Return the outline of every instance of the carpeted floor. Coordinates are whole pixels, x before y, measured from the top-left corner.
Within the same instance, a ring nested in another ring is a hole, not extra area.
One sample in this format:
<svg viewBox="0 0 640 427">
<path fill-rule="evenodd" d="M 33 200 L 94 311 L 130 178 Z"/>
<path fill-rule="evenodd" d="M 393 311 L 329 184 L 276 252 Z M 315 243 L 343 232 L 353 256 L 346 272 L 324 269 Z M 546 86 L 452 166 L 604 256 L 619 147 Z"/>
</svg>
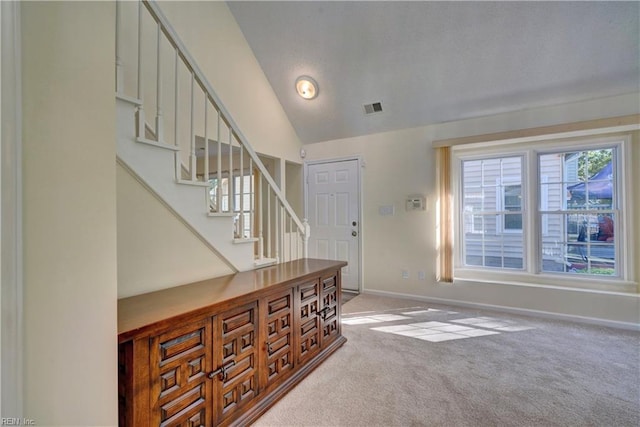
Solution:
<svg viewBox="0 0 640 427">
<path fill-rule="evenodd" d="M 493 312 L 450 307 L 414 301 L 360 294 L 343 305 L 343 333 L 349 341 L 299 384 L 256 422 L 255 426 L 581 426 L 640 426 L 640 333 L 594 326 Z"/>
</svg>

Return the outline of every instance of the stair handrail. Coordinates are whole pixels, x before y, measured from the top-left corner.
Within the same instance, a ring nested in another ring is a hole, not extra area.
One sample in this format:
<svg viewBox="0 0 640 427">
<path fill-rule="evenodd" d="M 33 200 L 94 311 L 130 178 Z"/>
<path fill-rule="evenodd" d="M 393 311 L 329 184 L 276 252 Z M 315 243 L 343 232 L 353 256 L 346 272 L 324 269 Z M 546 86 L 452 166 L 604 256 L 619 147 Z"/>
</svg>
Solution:
<svg viewBox="0 0 640 427">
<path fill-rule="evenodd" d="M 242 145 L 255 163 L 262 175 L 270 186 L 287 212 L 303 235 L 304 240 L 308 239 L 309 233 L 309 224 L 305 221 L 301 221 L 284 196 L 278 185 L 275 182 L 246 137 L 242 133 L 230 114 L 197 64 L 182 41 L 165 16 L 156 2 L 152 0 L 140 0 L 145 6 L 155 21 L 161 25 L 161 29 L 169 42 L 178 52 L 187 68 L 193 73 L 195 78 L 220 113 L 222 119 L 236 138 Z"/>
</svg>

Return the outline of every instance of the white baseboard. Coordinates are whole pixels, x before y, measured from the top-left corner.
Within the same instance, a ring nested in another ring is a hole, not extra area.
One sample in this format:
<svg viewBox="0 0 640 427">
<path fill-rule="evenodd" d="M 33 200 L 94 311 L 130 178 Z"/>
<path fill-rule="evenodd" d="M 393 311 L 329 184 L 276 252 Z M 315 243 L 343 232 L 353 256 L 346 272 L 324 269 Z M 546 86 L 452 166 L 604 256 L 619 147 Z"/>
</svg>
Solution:
<svg viewBox="0 0 640 427">
<path fill-rule="evenodd" d="M 491 310 L 514 314 L 525 315 L 548 319 L 570 321 L 579 323 L 623 329 L 627 330 L 640 331 L 640 324 L 629 322 L 624 322 L 605 319 L 551 312 L 546 311 L 512 307 L 462 301 L 433 297 L 420 296 L 416 295 L 375 290 L 363 290 L 362 293 L 367 294 L 428 302 L 440 304 L 470 308 Z"/>
</svg>

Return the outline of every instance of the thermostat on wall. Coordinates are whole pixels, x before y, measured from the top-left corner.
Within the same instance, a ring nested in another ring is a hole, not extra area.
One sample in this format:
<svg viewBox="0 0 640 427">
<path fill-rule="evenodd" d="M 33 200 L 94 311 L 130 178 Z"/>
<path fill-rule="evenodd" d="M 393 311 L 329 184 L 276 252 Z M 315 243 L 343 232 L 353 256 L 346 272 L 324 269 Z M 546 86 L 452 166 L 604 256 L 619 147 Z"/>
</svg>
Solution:
<svg viewBox="0 0 640 427">
<path fill-rule="evenodd" d="M 416 194 L 418 195 L 411 195 L 407 197 L 406 204 L 406 211 L 426 210 L 426 197 L 423 195 Z"/>
</svg>

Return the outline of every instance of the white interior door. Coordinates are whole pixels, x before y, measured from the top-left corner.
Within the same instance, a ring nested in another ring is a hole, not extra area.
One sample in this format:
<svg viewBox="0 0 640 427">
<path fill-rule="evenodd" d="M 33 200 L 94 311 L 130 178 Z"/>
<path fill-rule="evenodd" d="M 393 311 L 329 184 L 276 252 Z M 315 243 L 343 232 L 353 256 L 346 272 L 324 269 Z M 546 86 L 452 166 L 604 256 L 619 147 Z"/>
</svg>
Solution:
<svg viewBox="0 0 640 427">
<path fill-rule="evenodd" d="M 358 194 L 359 190 L 359 169 L 357 160 L 346 160 L 327 163 L 308 164 L 307 175 L 307 217 L 310 227 L 309 254 L 310 258 L 330 259 L 347 261 L 349 265 L 342 270 L 342 285 L 345 290 L 360 291 L 360 218 Z"/>
</svg>

